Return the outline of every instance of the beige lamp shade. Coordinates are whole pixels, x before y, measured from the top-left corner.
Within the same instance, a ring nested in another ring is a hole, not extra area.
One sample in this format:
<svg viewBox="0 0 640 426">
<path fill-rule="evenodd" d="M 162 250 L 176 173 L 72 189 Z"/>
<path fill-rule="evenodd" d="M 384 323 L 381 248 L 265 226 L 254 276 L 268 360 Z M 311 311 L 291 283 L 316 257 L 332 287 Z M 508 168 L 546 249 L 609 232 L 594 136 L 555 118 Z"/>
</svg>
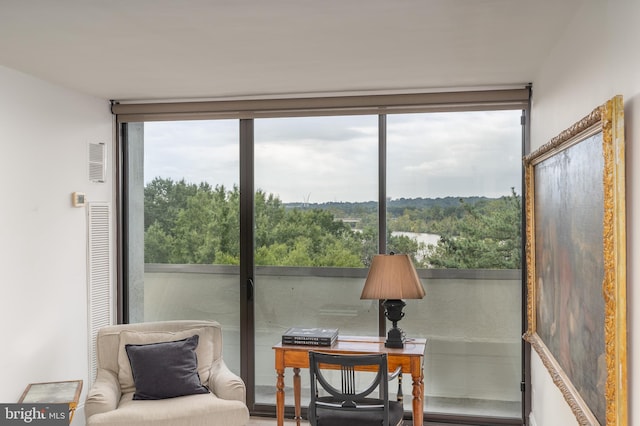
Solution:
<svg viewBox="0 0 640 426">
<path fill-rule="evenodd" d="M 425 294 L 424 288 L 419 278 L 416 270 L 409 256 L 405 254 L 392 254 L 388 255 L 378 255 L 374 256 L 360 299 L 422 299 Z"/>
</svg>

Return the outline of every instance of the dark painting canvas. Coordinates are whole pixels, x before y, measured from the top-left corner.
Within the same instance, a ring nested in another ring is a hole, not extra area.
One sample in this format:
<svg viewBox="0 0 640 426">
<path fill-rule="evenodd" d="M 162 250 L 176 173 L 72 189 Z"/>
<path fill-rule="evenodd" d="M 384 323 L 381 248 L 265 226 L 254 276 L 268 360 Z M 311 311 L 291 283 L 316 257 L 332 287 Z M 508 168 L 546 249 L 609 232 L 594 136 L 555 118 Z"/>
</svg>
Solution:
<svg viewBox="0 0 640 426">
<path fill-rule="evenodd" d="M 536 248 L 537 304 L 537 332 L 554 357 L 601 424 L 605 424 L 605 398 L 606 368 L 604 334 L 604 301 L 602 290 L 604 275 L 603 252 L 603 171 L 602 132 L 576 144 L 538 164 L 535 171 Z"/>
</svg>

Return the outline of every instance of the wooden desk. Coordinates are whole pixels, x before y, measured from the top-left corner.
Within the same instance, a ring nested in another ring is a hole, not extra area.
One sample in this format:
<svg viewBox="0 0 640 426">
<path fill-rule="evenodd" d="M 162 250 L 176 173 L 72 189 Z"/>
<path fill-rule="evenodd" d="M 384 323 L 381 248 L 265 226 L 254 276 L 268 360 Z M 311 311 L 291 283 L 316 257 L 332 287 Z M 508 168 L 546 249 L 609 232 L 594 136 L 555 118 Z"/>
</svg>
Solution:
<svg viewBox="0 0 640 426">
<path fill-rule="evenodd" d="M 423 426 L 423 400 L 424 390 L 423 361 L 426 345 L 426 339 L 410 339 L 405 343 L 405 347 L 401 349 L 386 348 L 384 345 L 385 337 L 340 336 L 335 344 L 330 346 L 284 345 L 280 343 L 274 346 L 275 356 L 275 367 L 277 374 L 276 412 L 277 416 L 277 426 L 284 426 L 284 377 L 285 367 L 293 368 L 294 375 L 293 380 L 295 408 L 295 418 L 299 426 L 301 418 L 300 397 L 300 368 L 309 368 L 308 352 L 312 350 L 321 352 L 347 354 L 387 353 L 389 371 L 394 371 L 398 366 L 402 366 L 403 373 L 410 373 L 413 381 L 413 426 Z"/>
</svg>

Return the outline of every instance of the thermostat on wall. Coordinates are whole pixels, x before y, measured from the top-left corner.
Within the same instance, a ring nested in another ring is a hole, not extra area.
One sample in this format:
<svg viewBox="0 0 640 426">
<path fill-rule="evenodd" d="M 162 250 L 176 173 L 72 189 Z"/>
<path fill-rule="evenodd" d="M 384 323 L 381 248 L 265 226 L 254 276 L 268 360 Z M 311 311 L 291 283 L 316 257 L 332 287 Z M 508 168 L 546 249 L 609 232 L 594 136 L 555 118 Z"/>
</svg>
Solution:
<svg viewBox="0 0 640 426">
<path fill-rule="evenodd" d="M 72 203 L 74 207 L 84 207 L 86 203 L 86 198 L 84 193 L 77 192 L 73 192 L 72 195 Z"/>
</svg>

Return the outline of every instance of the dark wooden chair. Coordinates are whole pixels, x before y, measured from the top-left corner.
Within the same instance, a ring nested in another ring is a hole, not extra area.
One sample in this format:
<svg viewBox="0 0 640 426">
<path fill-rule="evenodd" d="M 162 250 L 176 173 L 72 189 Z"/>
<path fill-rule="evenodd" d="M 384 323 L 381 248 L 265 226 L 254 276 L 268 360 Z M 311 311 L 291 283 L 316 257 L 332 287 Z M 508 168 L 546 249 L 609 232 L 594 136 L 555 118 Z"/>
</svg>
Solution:
<svg viewBox="0 0 640 426">
<path fill-rule="evenodd" d="M 402 424 L 403 412 L 401 383 L 402 373 L 400 366 L 392 374 L 388 374 L 387 354 L 350 355 L 321 353 L 309 351 L 309 367 L 311 382 L 311 398 L 308 413 L 310 426 L 396 426 Z M 388 381 L 398 377 L 398 400 L 389 402 Z M 339 370 L 339 374 L 328 374 L 329 370 Z M 363 376 L 365 372 L 373 373 L 375 377 Z"/>
</svg>

